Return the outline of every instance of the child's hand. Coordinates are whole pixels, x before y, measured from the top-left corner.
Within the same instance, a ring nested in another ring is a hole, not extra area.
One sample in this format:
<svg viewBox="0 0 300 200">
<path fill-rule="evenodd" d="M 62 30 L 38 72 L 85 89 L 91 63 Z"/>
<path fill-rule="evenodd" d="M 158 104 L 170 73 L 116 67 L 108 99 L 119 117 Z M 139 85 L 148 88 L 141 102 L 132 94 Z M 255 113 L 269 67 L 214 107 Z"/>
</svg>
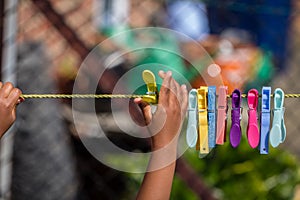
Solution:
<svg viewBox="0 0 300 200">
<path fill-rule="evenodd" d="M 172 78 L 172 73 L 170 72 L 165 73 L 160 70 L 159 75 L 163 80 L 162 86 L 159 95 L 159 100 L 156 112 L 152 116 L 150 105 L 144 102 L 139 98 L 135 99 L 135 103 L 139 104 L 142 109 L 146 123 L 152 135 L 152 151 L 151 158 L 148 165 L 148 171 L 145 176 L 140 190 L 137 196 L 137 199 L 169 199 L 175 168 L 178 140 L 181 129 L 182 123 L 184 119 L 187 107 L 187 90 L 185 85 L 181 86 Z"/>
<path fill-rule="evenodd" d="M 142 101 L 142 99 L 138 98 L 133 101 L 139 105 L 143 112 L 146 124 L 147 124 L 152 135 L 152 139 L 153 149 L 158 149 L 167 145 L 174 139 L 177 141 L 186 112 L 187 106 L 187 90 L 185 85 L 180 86 L 172 77 L 172 73 L 170 72 L 165 73 L 160 70 L 159 75 L 163 80 L 163 81 L 159 95 L 159 99 L 158 106 L 156 111 L 152 116 L 150 105 Z"/>
<path fill-rule="evenodd" d="M 10 82 L 4 84 L 0 81 L 0 137 L 8 130 L 15 120 L 16 118 L 16 105 L 20 103 L 21 102 L 19 98 L 22 93 L 19 89 L 15 88 Z"/>
</svg>

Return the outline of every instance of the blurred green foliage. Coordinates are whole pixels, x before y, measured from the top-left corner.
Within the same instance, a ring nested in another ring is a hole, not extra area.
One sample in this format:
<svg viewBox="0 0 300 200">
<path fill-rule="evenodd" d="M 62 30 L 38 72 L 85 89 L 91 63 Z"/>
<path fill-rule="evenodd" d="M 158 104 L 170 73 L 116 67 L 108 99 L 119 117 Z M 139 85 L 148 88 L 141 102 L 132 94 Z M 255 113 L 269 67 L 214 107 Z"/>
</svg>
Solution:
<svg viewBox="0 0 300 200">
<path fill-rule="evenodd" d="M 197 152 L 192 150 L 187 151 L 184 156 L 187 161 L 199 174 L 208 186 L 215 189 L 216 195 L 221 199 L 236 199 L 251 200 L 255 199 L 260 200 L 270 199 L 277 200 L 293 199 L 295 185 L 299 184 L 300 178 L 299 164 L 296 158 L 285 150 L 270 148 L 270 153 L 267 155 L 260 155 L 258 149 L 251 149 L 244 137 L 239 148 L 233 149 L 228 142 L 223 146 L 219 146 L 212 151 L 205 159 L 198 159 Z M 181 192 L 177 190 L 173 190 L 173 196 L 175 200 L 176 194 Z M 195 199 L 193 198 L 184 198 L 187 199 Z M 176 186 L 177 188 L 181 188 L 180 186 Z"/>
<path fill-rule="evenodd" d="M 300 172 L 299 164 L 296 157 L 285 151 L 279 148 L 275 149 L 270 146 L 269 155 L 260 155 L 258 149 L 251 149 L 244 137 L 238 148 L 234 149 L 230 146 L 229 142 L 222 146 L 217 146 L 207 157 L 202 159 L 198 158 L 198 152 L 192 149 L 185 151 L 184 158 L 189 164 L 199 175 L 197 178 L 201 178 L 213 191 L 218 198 L 224 200 L 240 199 L 247 200 L 264 200 L 268 199 L 277 200 L 282 200 L 293 199 L 295 186 L 300 183 Z M 178 199 L 191 200 L 201 199 L 177 176 L 175 176 L 171 195 L 171 199 L 176 200 Z M 144 174 L 128 174 L 128 182 L 129 196 L 133 198 L 140 186 Z"/>
</svg>

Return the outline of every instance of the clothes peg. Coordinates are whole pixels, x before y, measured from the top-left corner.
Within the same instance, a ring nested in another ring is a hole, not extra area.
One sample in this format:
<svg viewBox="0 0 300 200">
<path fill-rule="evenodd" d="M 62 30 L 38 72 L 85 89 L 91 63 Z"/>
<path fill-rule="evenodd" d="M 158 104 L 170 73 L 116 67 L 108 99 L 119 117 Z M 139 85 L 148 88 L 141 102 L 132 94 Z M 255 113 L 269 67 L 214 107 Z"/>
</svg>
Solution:
<svg viewBox="0 0 300 200">
<path fill-rule="evenodd" d="M 262 94 L 261 113 L 261 122 L 260 144 L 260 154 L 268 154 L 269 150 L 269 141 L 270 123 L 270 114 L 271 108 L 270 110 L 271 104 L 271 87 L 263 87 L 262 90 Z"/>
<path fill-rule="evenodd" d="M 197 90 L 198 96 L 198 108 L 199 116 L 198 114 L 199 120 L 199 124 L 198 122 L 199 128 L 198 127 L 199 132 L 199 146 L 200 154 L 207 154 L 209 153 L 208 140 L 208 129 L 207 110 L 207 99 L 208 87 L 199 87 L 201 88 Z"/>
<path fill-rule="evenodd" d="M 258 125 L 258 117 L 257 113 L 258 99 L 259 95 L 257 90 L 255 89 L 251 89 L 248 93 L 248 106 L 249 108 L 248 113 L 248 117 L 247 136 L 249 145 L 253 148 L 256 148 L 259 144 L 259 138 L 260 140 Z"/>
<path fill-rule="evenodd" d="M 209 86 L 208 89 L 208 136 L 209 148 L 214 148 L 216 143 L 216 87 L 214 86 Z"/>
<path fill-rule="evenodd" d="M 147 95 L 144 95 L 142 98 L 144 101 L 153 104 L 157 104 L 158 102 L 158 92 L 156 82 L 155 75 L 149 70 L 144 70 L 142 74 L 143 79 L 147 86 Z"/>
<path fill-rule="evenodd" d="M 218 107 L 217 123 L 217 127 L 216 144 L 223 145 L 226 139 L 226 135 L 227 117 L 227 112 L 228 108 L 227 101 L 227 95 L 228 87 L 226 86 L 220 86 L 219 88 Z"/>
<path fill-rule="evenodd" d="M 230 142 L 232 146 L 232 147 L 236 148 L 240 143 L 242 135 L 241 127 L 240 123 L 241 119 L 241 115 L 242 111 L 241 105 L 242 99 L 240 90 L 236 89 L 235 89 L 232 94 L 232 107 L 231 116 L 232 122 L 230 132 Z"/>
<path fill-rule="evenodd" d="M 196 89 L 192 89 L 189 93 L 188 115 L 188 123 L 187 127 L 186 140 L 189 147 L 191 148 L 195 147 L 198 139 L 198 112 L 197 95 L 197 91 Z"/>
<path fill-rule="evenodd" d="M 273 122 L 272 127 L 270 133 L 270 142 L 273 147 L 276 147 L 285 140 L 286 136 L 286 129 L 284 121 L 284 116 L 285 108 L 283 107 L 284 101 L 284 93 L 282 89 L 278 88 L 277 88 L 274 93 L 274 103 L 273 118 Z"/>
</svg>

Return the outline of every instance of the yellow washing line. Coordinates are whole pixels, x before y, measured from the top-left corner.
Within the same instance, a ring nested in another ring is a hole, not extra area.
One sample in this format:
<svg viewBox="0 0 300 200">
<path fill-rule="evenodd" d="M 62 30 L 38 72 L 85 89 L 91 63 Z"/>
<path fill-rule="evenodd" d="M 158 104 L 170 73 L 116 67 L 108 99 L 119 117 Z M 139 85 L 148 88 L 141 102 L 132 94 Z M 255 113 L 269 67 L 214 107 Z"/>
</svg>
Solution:
<svg viewBox="0 0 300 200">
<path fill-rule="evenodd" d="M 46 98 L 67 99 L 71 99 L 75 98 L 79 99 L 96 98 L 94 99 L 109 98 L 137 98 L 145 96 L 146 95 L 139 95 L 121 94 L 24 94 L 20 96 L 26 99 L 32 99 L 37 98 L 42 99 Z"/>
<path fill-rule="evenodd" d="M 72 98 L 81 99 L 90 99 L 95 98 L 93 99 L 114 98 L 142 98 L 147 96 L 149 95 L 145 95 L 127 94 L 24 94 L 20 96 L 24 98 L 25 99 L 46 99 L 44 98 L 51 99 L 74 99 Z M 300 98 L 300 94 L 285 94 L 285 98 Z M 242 94 L 242 98 L 247 98 L 247 94 Z M 231 95 L 227 95 L 228 98 L 231 98 Z M 270 96 L 273 97 L 273 95 Z"/>
<path fill-rule="evenodd" d="M 300 94 L 285 94 L 284 97 L 287 98 L 300 98 Z M 247 98 L 247 94 L 242 94 L 242 98 Z M 231 98 L 231 95 L 227 95 L 228 98 Z M 274 95 L 272 93 L 271 95 L 272 99 Z M 261 97 L 261 95 L 258 96 Z"/>
</svg>

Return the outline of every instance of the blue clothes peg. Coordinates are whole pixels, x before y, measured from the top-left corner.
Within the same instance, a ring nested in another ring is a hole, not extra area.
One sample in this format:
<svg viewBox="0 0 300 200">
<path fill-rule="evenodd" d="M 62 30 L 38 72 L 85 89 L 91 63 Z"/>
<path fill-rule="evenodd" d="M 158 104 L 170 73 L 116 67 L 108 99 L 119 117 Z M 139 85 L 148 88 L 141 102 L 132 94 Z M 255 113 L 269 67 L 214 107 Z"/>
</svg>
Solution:
<svg viewBox="0 0 300 200">
<path fill-rule="evenodd" d="M 216 144 L 216 86 L 209 86 L 208 89 L 208 132 L 209 148 L 214 148 Z"/>
<path fill-rule="evenodd" d="M 271 115 L 270 117 L 271 105 L 271 87 L 263 87 L 262 90 L 262 95 L 261 114 L 261 124 L 260 122 L 261 127 L 260 132 L 261 130 L 260 139 L 260 154 L 268 154 L 269 150 L 269 140 L 270 124 L 271 120 L 270 122 Z"/>
</svg>

